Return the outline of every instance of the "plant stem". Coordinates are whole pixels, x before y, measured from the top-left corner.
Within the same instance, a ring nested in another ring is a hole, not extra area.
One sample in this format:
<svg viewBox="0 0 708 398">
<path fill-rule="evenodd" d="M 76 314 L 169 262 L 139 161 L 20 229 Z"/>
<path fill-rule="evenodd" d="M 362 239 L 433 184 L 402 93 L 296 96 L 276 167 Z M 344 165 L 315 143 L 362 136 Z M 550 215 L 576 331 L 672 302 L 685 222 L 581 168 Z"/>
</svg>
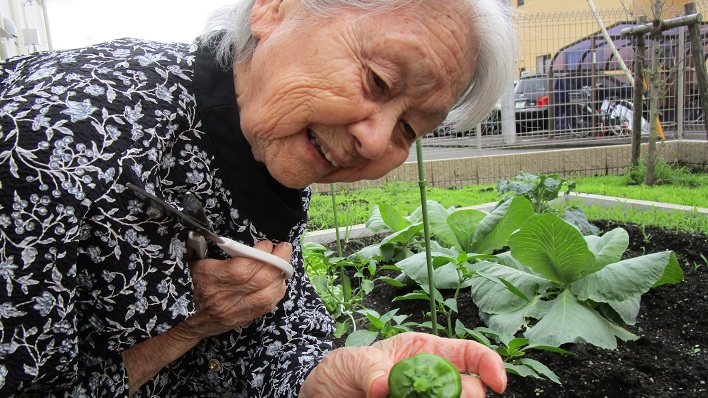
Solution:
<svg viewBox="0 0 708 398">
<path fill-rule="evenodd" d="M 340 235 L 339 230 L 337 210 L 336 199 L 335 184 L 331 182 L 330 187 L 332 201 L 333 221 L 338 252 L 338 257 L 342 257 L 342 251 Z"/>
<path fill-rule="evenodd" d="M 334 227 L 338 253 L 338 257 L 343 257 L 339 229 L 336 200 L 335 184 L 331 182 L 330 186 L 332 202 L 333 216 L 334 219 L 333 222 Z M 340 280 L 342 285 L 343 297 L 345 303 L 349 303 L 351 299 L 350 285 L 345 274 L 344 267 L 344 262 L 340 262 L 339 265 Z"/>
<path fill-rule="evenodd" d="M 422 209 L 426 256 L 427 270 L 428 276 L 431 317 L 432 334 L 437 335 L 438 331 L 435 296 L 434 293 L 434 282 L 430 243 L 430 236 L 427 206 L 426 189 L 425 191 L 426 184 L 422 151 L 422 143 L 420 137 L 416 141 L 417 165 L 418 163 L 420 196 Z"/>
</svg>

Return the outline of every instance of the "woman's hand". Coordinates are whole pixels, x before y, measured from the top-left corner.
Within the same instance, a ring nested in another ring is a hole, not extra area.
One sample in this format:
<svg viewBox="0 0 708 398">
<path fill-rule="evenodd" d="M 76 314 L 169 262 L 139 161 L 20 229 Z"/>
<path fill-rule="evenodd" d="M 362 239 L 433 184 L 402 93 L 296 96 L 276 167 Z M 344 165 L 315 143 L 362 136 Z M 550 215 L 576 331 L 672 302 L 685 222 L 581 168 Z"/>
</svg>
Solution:
<svg viewBox="0 0 708 398">
<path fill-rule="evenodd" d="M 235 257 L 225 260 L 204 259 L 191 264 L 191 271 L 194 287 L 193 297 L 198 311 L 186 321 L 190 330 L 202 338 L 223 333 L 246 324 L 254 319 L 271 311 L 285 295 L 285 276 L 280 269 L 258 260 L 244 257 Z M 280 243 L 274 248 L 270 241 L 261 241 L 253 247 L 275 255 L 290 262 L 292 253 L 292 245 L 288 243 Z"/>
<path fill-rule="evenodd" d="M 354 398 L 358 397 L 377 398 L 385 398 L 389 394 L 387 379 L 389 371 L 395 362 L 422 352 L 427 352 L 444 357 L 457 367 L 460 372 L 471 372 L 476 376 L 462 374 L 462 398 L 485 397 L 487 386 L 500 393 L 506 388 L 507 379 L 502 359 L 492 350 L 478 343 L 469 340 L 447 339 L 424 333 L 404 333 L 376 343 L 369 347 L 348 347 L 337 349 L 328 354 L 306 379 L 300 391 L 299 398 L 330 397 Z"/>
<path fill-rule="evenodd" d="M 197 312 L 181 323 L 161 334 L 123 351 L 121 355 L 128 375 L 130 396 L 136 392 L 138 388 L 157 374 L 161 369 L 174 361 L 206 337 L 219 334 L 243 325 L 273 309 L 285 294 L 285 276 L 280 269 L 254 259 L 239 257 L 223 260 L 206 259 L 191 263 L 191 271 L 194 287 L 194 299 L 197 306 Z M 254 247 L 290 261 L 292 253 L 292 244 L 283 242 L 274 248 L 270 241 L 258 242 Z"/>
</svg>

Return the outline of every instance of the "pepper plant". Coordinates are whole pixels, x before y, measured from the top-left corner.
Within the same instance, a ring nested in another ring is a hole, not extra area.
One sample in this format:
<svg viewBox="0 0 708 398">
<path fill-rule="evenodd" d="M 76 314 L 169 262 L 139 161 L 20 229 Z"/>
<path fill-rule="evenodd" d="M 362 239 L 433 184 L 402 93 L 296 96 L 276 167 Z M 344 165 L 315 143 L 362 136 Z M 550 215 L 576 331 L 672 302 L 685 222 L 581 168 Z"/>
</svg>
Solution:
<svg viewBox="0 0 708 398">
<path fill-rule="evenodd" d="M 335 337 L 340 337 L 356 329 L 357 312 L 363 308 L 362 304 L 363 298 L 373 290 L 375 281 L 381 279 L 391 279 L 384 276 L 376 276 L 381 270 L 396 268 L 392 266 L 379 265 L 379 259 L 374 257 L 365 259 L 355 256 L 348 258 L 333 256 L 334 252 L 322 245 L 314 242 L 306 242 L 302 244 L 304 261 L 307 273 L 314 287 L 326 308 L 336 321 L 336 328 Z"/>
<path fill-rule="evenodd" d="M 459 278 L 458 269 L 462 263 L 490 257 L 493 252 L 505 247 L 509 236 L 517 229 L 534 213 L 530 202 L 522 197 L 516 197 L 502 203 L 491 212 L 472 209 L 445 208 L 436 201 L 427 201 L 431 234 L 433 238 L 430 243 L 434 272 L 434 287 L 438 289 L 453 289 L 458 287 Z M 421 246 L 419 241 L 422 228 L 422 211 L 419 207 L 411 215 L 404 217 L 391 207 L 387 206 L 381 207 L 376 206 L 367 224 L 368 228 L 375 232 L 392 232 L 379 243 L 360 250 L 356 255 L 365 258 L 377 256 L 394 260 L 406 278 L 398 278 L 404 282 L 408 278 L 421 286 L 429 286 L 426 255 L 423 251 L 413 249 Z M 465 280 L 462 287 L 469 286 L 469 280 Z"/>
<path fill-rule="evenodd" d="M 356 311 L 358 313 L 365 316 L 368 321 L 367 329 L 358 329 L 349 334 L 345 342 L 345 346 L 366 346 L 370 345 L 377 339 L 386 339 L 403 332 L 411 331 L 413 327 L 417 324 L 413 322 L 405 322 L 409 315 L 397 315 L 398 309 L 394 309 L 382 315 L 371 309 L 365 308 Z"/>
<path fill-rule="evenodd" d="M 456 326 L 456 334 L 461 338 L 471 337 L 496 351 L 504 360 L 505 368 L 507 372 L 519 375 L 523 377 L 531 377 L 539 379 L 548 379 L 560 385 L 559 377 L 549 368 L 541 362 L 525 357 L 526 351 L 533 350 L 549 351 L 561 354 L 572 355 L 569 351 L 557 347 L 534 344 L 530 344 L 528 339 L 501 333 L 486 327 L 478 327 L 474 329 L 468 329 L 459 322 Z"/>
</svg>

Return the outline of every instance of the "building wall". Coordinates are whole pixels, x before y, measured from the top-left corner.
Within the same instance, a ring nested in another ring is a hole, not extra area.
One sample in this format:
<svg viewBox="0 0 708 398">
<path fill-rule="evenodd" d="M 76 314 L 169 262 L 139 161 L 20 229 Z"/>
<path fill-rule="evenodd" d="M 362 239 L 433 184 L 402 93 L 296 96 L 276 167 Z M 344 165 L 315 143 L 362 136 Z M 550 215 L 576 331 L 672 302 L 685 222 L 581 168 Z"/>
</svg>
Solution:
<svg viewBox="0 0 708 398">
<path fill-rule="evenodd" d="M 562 1 L 544 0 L 510 0 L 513 7 L 519 12 L 531 12 L 535 13 L 542 12 L 558 12 L 588 10 L 589 5 L 587 0 L 566 0 Z M 632 10 L 639 10 L 646 11 L 647 15 L 651 15 L 651 6 L 657 0 L 594 0 L 593 3 L 597 9 L 616 8 L 628 8 Z M 664 18 L 676 16 L 676 10 L 682 10 L 683 4 L 690 0 L 663 0 L 664 6 L 670 15 L 663 15 Z M 521 2 L 524 5 L 517 5 Z"/>
<path fill-rule="evenodd" d="M 514 16 L 520 41 L 519 50 L 517 54 L 517 78 L 526 75 L 542 74 L 547 72 L 550 61 L 559 49 L 601 30 L 600 26 L 590 8 L 587 0 L 570 0 L 564 1 L 542 0 L 526 0 L 524 5 L 517 5 L 520 0 L 511 0 L 514 7 Z M 647 16 L 648 20 L 653 20 L 653 12 L 651 6 L 655 0 L 594 0 L 595 7 L 602 22 L 606 27 L 621 21 L 634 21 L 640 16 Z M 662 19 L 670 18 L 683 14 L 683 3 L 689 0 L 664 0 Z M 708 2 L 703 0 L 696 2 L 698 11 L 705 15 L 708 8 Z"/>
<path fill-rule="evenodd" d="M 587 0 L 563 0 L 559 1 L 549 0 L 526 0 L 522 1 L 523 5 L 517 5 L 521 2 L 518 0 L 511 0 L 511 5 L 516 8 L 516 12 L 528 12 L 532 13 L 547 12 L 560 12 L 571 11 L 588 10 L 589 6 Z M 599 9 L 602 8 L 617 8 L 622 7 L 623 1 L 621 0 L 594 0 L 595 7 Z M 631 3 L 631 0 L 628 0 L 623 3 Z"/>
</svg>

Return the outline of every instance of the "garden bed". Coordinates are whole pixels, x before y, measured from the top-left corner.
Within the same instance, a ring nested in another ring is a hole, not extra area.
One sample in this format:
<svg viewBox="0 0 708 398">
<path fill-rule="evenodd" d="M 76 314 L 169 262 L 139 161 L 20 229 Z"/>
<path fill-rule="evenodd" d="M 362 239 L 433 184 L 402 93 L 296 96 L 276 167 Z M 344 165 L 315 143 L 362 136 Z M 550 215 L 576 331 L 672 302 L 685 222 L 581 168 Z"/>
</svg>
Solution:
<svg viewBox="0 0 708 398">
<path fill-rule="evenodd" d="M 677 285 L 665 285 L 651 290 L 642 297 L 641 311 L 637 323 L 626 328 L 641 337 L 637 341 L 619 342 L 618 350 L 608 350 L 585 344 L 563 345 L 574 355 L 567 355 L 531 350 L 526 355 L 545 364 L 558 375 L 562 384 L 511 375 L 505 397 L 553 397 L 557 398 L 600 397 L 651 397 L 656 398 L 673 397 L 688 398 L 708 396 L 708 294 L 708 236 L 618 223 L 611 221 L 594 221 L 604 232 L 619 226 L 627 230 L 630 237 L 630 244 L 625 256 L 630 257 L 665 250 L 674 250 L 685 273 L 685 281 Z M 410 315 L 410 321 L 424 322 L 424 313 L 430 310 L 426 301 L 410 301 L 392 302 L 394 298 L 406 292 L 378 281 L 375 288 L 364 300 L 364 306 L 382 314 L 396 307 L 400 308 L 398 314 Z M 484 326 L 466 290 L 458 299 L 460 310 L 459 319 L 468 327 Z M 375 241 L 370 241 L 351 242 L 347 245 L 351 250 Z M 496 394 L 489 393 L 489 397 L 500 397 Z"/>
</svg>

